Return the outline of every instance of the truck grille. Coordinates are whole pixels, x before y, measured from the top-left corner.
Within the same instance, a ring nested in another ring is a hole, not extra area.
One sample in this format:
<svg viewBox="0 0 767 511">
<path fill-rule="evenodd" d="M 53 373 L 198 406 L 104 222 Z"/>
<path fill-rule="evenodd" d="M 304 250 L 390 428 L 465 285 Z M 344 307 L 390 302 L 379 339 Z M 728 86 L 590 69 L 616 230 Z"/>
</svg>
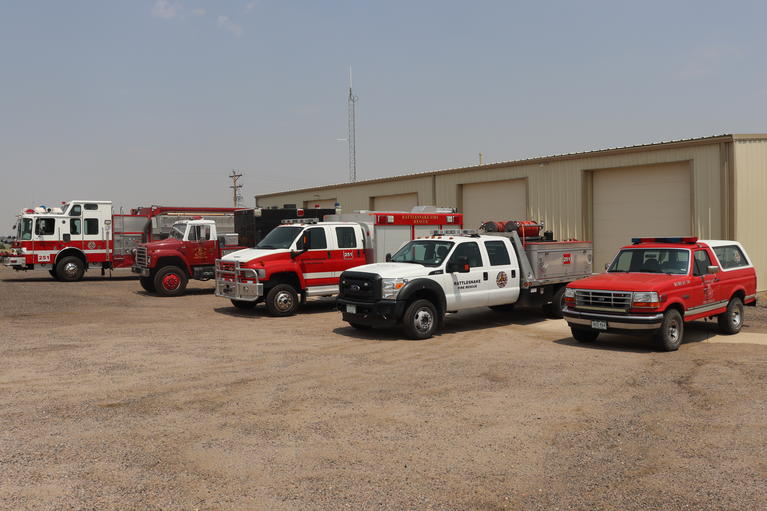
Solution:
<svg viewBox="0 0 767 511">
<path fill-rule="evenodd" d="M 136 266 L 146 268 L 148 267 L 147 256 L 147 251 L 146 247 L 140 247 L 142 246 L 136 248 L 135 261 Z"/>
<path fill-rule="evenodd" d="M 380 296 L 380 277 L 377 275 L 358 272 L 344 272 L 341 276 L 339 284 L 339 291 L 341 297 L 363 300 L 364 301 L 372 301 Z"/>
<path fill-rule="evenodd" d="M 610 291 L 575 290 L 575 305 L 576 309 L 589 309 L 594 310 L 617 311 L 625 312 L 630 308 L 632 297 L 632 292 Z"/>
</svg>

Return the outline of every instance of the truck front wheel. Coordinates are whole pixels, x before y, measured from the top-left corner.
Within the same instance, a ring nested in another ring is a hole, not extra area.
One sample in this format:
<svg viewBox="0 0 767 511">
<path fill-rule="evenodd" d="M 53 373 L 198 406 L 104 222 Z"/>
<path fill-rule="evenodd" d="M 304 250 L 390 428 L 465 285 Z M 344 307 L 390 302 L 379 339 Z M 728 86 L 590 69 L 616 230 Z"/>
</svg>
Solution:
<svg viewBox="0 0 767 511">
<path fill-rule="evenodd" d="M 58 277 L 55 271 L 56 270 L 48 270 L 49 273 L 54 280 L 58 280 Z"/>
<path fill-rule="evenodd" d="M 167 297 L 183 295 L 188 282 L 188 279 L 185 272 L 180 268 L 176 266 L 166 266 L 158 270 L 153 280 L 155 290 L 158 295 Z"/>
<path fill-rule="evenodd" d="M 565 306 L 564 302 L 565 286 L 561 286 L 558 290 L 554 292 L 551 303 L 544 306 L 544 311 L 548 316 L 552 318 L 561 319 L 564 317 L 563 310 Z"/>
<path fill-rule="evenodd" d="M 140 284 L 143 289 L 148 292 L 152 293 L 156 290 L 153 279 L 150 277 L 140 277 Z"/>
<path fill-rule="evenodd" d="M 299 298 L 295 289 L 290 284 L 278 284 L 269 290 L 266 296 L 265 302 L 269 313 L 273 316 L 290 316 L 296 313 L 299 303 Z"/>
<path fill-rule="evenodd" d="M 739 297 L 733 297 L 728 304 L 726 312 L 722 313 L 717 317 L 718 321 L 718 325 L 721 333 L 728 335 L 736 334 L 741 330 L 743 322 L 744 308 L 742 301 Z"/>
<path fill-rule="evenodd" d="M 405 333 L 410 339 L 426 339 L 432 337 L 436 329 L 438 322 L 438 316 L 436 307 L 429 300 L 419 299 L 410 304 L 407 308 L 402 319 Z"/>
<path fill-rule="evenodd" d="M 661 348 L 666 351 L 673 351 L 677 350 L 683 337 L 684 329 L 684 323 L 681 315 L 677 309 L 670 309 L 665 312 L 661 326 L 656 336 L 658 342 Z"/>
<path fill-rule="evenodd" d="M 67 282 L 72 282 L 81 280 L 85 271 L 83 262 L 80 258 L 73 256 L 69 256 L 61 259 L 56 266 L 56 274 L 59 280 Z"/>
<path fill-rule="evenodd" d="M 599 337 L 599 332 L 594 330 L 589 329 L 571 328 L 572 337 L 578 342 L 587 343 L 593 342 Z"/>
</svg>

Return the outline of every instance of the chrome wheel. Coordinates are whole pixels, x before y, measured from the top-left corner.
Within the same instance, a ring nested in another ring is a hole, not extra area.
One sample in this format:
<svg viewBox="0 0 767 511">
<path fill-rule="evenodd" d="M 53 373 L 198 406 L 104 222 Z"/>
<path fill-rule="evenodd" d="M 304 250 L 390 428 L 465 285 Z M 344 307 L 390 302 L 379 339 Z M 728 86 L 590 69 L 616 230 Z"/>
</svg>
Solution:
<svg viewBox="0 0 767 511">
<path fill-rule="evenodd" d="M 78 266 L 71 262 L 67 262 L 63 267 L 63 271 L 66 277 L 70 278 L 71 279 L 75 278 L 79 270 Z"/>
<path fill-rule="evenodd" d="M 423 333 L 428 332 L 431 328 L 434 322 L 434 318 L 430 309 L 425 307 L 424 307 L 417 310 L 414 317 L 414 325 L 416 330 Z"/>
<path fill-rule="evenodd" d="M 277 294 L 274 301 L 276 309 L 277 309 L 281 312 L 287 312 L 292 308 L 294 303 L 292 294 L 286 291 L 282 291 Z"/>
<path fill-rule="evenodd" d="M 740 328 L 742 320 L 742 316 L 741 309 L 736 307 L 732 312 L 730 316 L 730 321 L 733 328 L 738 329 Z"/>
</svg>

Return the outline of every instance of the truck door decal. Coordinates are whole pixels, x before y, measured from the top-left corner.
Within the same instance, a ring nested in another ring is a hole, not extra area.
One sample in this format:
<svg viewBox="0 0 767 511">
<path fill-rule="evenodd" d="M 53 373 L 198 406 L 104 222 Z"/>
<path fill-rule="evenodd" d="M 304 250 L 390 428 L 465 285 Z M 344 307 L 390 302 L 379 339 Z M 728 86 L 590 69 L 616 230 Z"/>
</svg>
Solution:
<svg viewBox="0 0 767 511">
<path fill-rule="evenodd" d="M 506 273 L 502 271 L 498 273 L 496 280 L 496 284 L 499 288 L 503 288 L 507 285 L 508 281 L 508 277 Z"/>
</svg>

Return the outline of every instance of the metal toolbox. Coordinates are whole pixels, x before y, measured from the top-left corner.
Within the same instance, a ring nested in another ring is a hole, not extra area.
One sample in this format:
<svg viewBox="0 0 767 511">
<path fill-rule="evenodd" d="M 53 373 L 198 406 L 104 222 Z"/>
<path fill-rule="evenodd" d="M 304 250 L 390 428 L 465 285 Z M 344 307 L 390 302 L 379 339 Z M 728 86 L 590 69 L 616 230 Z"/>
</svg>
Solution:
<svg viewBox="0 0 767 511">
<path fill-rule="evenodd" d="M 542 281 L 553 279 L 571 279 L 592 275 L 592 260 L 593 254 L 592 243 L 580 241 L 563 241 L 561 242 L 537 242 L 527 243 L 524 248 L 535 276 L 535 280 Z"/>
</svg>

